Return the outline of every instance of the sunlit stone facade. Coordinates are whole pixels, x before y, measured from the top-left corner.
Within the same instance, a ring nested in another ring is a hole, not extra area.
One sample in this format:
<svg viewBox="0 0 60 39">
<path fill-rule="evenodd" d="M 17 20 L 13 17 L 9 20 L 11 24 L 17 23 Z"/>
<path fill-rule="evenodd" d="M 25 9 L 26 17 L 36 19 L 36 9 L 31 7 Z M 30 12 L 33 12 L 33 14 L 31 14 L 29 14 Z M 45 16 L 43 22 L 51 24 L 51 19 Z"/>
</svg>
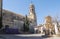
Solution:
<svg viewBox="0 0 60 39">
<path fill-rule="evenodd" d="M 35 11 L 35 7 L 31 2 L 29 9 L 29 13 L 28 17 L 30 22 L 33 26 L 37 26 L 37 19 Z"/>
</svg>

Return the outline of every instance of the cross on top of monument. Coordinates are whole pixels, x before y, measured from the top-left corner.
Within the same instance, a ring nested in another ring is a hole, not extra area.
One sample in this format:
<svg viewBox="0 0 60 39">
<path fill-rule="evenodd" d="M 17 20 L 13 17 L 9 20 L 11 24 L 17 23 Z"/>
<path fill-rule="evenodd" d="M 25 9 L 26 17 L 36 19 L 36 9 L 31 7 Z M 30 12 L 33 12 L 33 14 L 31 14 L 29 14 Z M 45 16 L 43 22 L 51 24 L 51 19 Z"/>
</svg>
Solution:
<svg viewBox="0 0 60 39">
<path fill-rule="evenodd" d="M 33 1 L 31 0 L 30 4 L 33 5 Z"/>
</svg>

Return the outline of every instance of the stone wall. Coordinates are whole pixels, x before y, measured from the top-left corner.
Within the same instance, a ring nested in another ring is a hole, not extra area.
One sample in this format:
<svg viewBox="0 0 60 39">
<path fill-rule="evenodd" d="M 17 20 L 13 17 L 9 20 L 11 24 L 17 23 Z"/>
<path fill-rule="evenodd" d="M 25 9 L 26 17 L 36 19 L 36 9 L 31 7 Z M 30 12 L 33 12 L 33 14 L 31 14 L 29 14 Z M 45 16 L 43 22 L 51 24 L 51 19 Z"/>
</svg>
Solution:
<svg viewBox="0 0 60 39">
<path fill-rule="evenodd" d="M 23 16 L 10 11 L 6 10 L 3 9 L 2 12 L 2 17 L 3 15 L 2 20 L 3 26 L 4 28 L 7 24 L 10 28 L 12 28 L 16 25 L 13 24 L 15 23 L 14 20 L 18 20 L 20 22 L 16 22 L 19 23 L 19 26 L 23 25 L 22 24 L 23 21 L 24 23 L 25 17 Z M 18 27 L 17 25 L 16 27 Z M 1 12 L 1 11 L 0 10 L 0 12 Z M 22 21 L 22 22 L 21 23 L 21 21 Z"/>
</svg>

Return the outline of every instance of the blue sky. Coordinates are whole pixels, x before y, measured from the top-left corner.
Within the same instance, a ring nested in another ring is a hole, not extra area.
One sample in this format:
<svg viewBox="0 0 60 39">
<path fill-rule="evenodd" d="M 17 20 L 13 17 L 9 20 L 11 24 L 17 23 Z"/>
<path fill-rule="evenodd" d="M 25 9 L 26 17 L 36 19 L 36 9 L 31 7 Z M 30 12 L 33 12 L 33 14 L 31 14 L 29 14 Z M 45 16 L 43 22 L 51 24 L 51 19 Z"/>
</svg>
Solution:
<svg viewBox="0 0 60 39">
<path fill-rule="evenodd" d="M 49 15 L 53 17 L 58 16 L 59 16 L 60 12 L 60 0 L 3 0 L 3 9 L 6 9 L 10 11 L 15 12 L 15 13 L 24 15 L 29 14 L 29 8 L 31 1 L 32 1 L 35 6 L 35 10 L 37 17 L 37 23 L 40 24 L 44 23 L 45 21 L 45 17 Z"/>
</svg>

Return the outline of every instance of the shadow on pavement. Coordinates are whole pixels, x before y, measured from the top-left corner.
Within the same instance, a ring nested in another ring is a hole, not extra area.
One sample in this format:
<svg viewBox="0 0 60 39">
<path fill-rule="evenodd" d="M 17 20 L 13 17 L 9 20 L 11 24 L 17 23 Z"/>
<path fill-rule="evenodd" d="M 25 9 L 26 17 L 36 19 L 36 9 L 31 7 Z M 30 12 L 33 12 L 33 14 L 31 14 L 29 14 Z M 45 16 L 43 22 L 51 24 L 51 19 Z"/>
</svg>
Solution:
<svg viewBox="0 0 60 39">
<path fill-rule="evenodd" d="M 44 35 L 40 37 L 44 38 L 48 38 L 53 37 L 48 35 Z"/>
<path fill-rule="evenodd" d="M 0 39 L 6 39 L 6 37 L 2 36 L 0 36 Z"/>
</svg>

